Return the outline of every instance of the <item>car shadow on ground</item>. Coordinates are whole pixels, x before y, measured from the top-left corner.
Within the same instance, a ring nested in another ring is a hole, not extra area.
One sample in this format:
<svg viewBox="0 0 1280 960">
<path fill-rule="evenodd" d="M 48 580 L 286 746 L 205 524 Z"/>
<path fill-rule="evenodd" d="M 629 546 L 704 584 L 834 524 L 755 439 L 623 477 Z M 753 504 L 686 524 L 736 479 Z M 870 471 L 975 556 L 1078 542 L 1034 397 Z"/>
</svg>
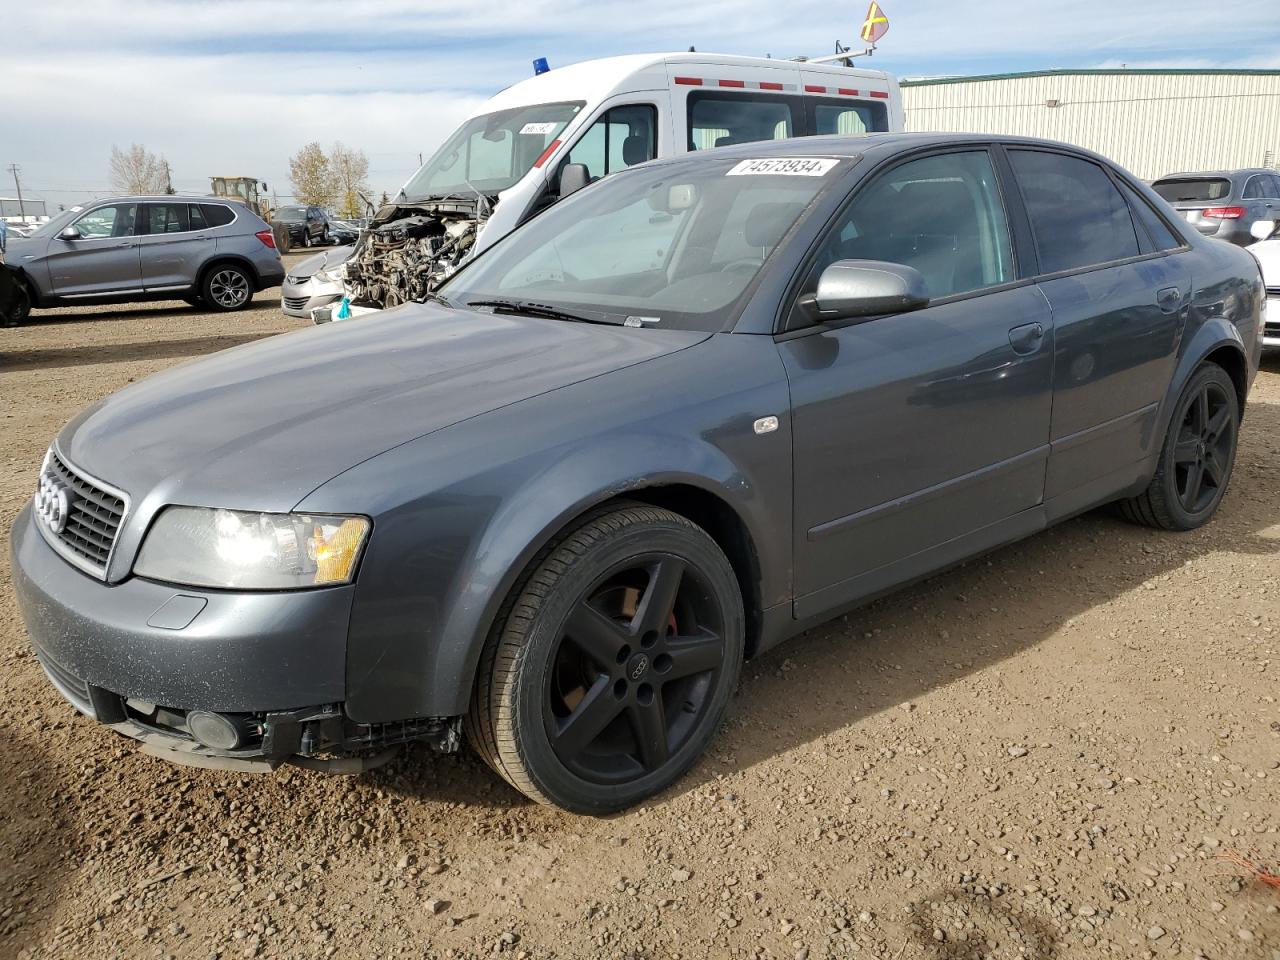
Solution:
<svg viewBox="0 0 1280 960">
<path fill-rule="evenodd" d="M 664 795 L 668 798 L 692 791 L 728 771 L 744 769 L 914 700 L 1038 645 L 1076 617 L 1208 553 L 1223 551 L 1280 557 L 1280 530 L 1266 537 L 1262 532 L 1280 523 L 1280 507 L 1273 495 L 1280 482 L 1280 463 L 1270 447 L 1280 435 L 1280 406 L 1254 402 L 1248 407 L 1231 488 L 1216 519 L 1196 532 L 1172 533 L 1130 525 L 1103 508 L 976 559 L 826 623 L 747 663 L 727 722 L 702 760 Z M 368 776 L 370 785 L 426 800 L 484 806 L 521 805 L 529 802 L 487 770 L 473 755 L 445 758 L 416 752 Z"/>
<path fill-rule="evenodd" d="M 75 366 L 137 361 L 145 361 L 191 357 L 207 354 L 264 338 L 272 334 L 250 333 L 246 334 L 227 334 L 185 339 L 37 349 L 25 351 L 0 351 L 0 368 L 6 372 L 36 369 L 53 369 Z"/>
<path fill-rule="evenodd" d="M 58 768 L 48 757 L 44 749 L 28 734 L 5 726 L 0 728 L 0 770 L 4 770 L 5 786 L 0 791 L 0 875 L 3 879 L 6 913 L 0 920 L 0 956 L 13 957 L 22 955 L 23 951 L 47 940 L 52 917 L 62 892 L 78 869 L 80 857 L 68 855 L 79 841 L 73 839 L 79 835 L 58 809 L 68 792 L 55 776 Z"/>
<path fill-rule="evenodd" d="M 200 307 L 188 304 L 165 301 L 160 303 L 89 305 L 71 308 L 56 308 L 53 313 L 37 308 L 23 321 L 22 327 L 41 326 L 58 326 L 80 323 L 100 322 L 106 320 L 155 319 L 173 316 L 187 316 L 204 311 Z M 251 303 L 246 309 L 252 309 L 255 304 Z"/>
</svg>

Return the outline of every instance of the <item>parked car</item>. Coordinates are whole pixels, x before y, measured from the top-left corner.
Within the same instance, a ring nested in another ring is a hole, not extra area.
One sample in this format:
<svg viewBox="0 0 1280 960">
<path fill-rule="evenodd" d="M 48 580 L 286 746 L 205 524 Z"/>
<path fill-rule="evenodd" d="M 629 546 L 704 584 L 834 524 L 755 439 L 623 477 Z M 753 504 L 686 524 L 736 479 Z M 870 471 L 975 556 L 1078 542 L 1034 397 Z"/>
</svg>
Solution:
<svg viewBox="0 0 1280 960">
<path fill-rule="evenodd" d="M 1250 232 L 1252 225 L 1259 220 L 1272 220 L 1280 217 L 1280 174 L 1268 169 L 1245 169 L 1241 170 L 1175 174 L 1163 177 L 1152 184 L 1154 190 L 1174 207 L 1199 233 L 1246 247 L 1255 241 Z"/>
<path fill-rule="evenodd" d="M 281 308 L 286 315 L 299 318 L 311 319 L 316 308 L 334 304 L 344 296 L 344 289 L 341 273 L 341 266 L 351 254 L 351 246 L 343 246 L 329 249 L 309 257 L 292 266 L 286 276 L 282 285 Z"/>
<path fill-rule="evenodd" d="M 284 271 L 269 225 L 241 204 L 196 197 L 113 197 L 64 210 L 26 238 L 10 237 L 5 260 L 21 272 L 31 307 L 184 299 L 212 310 L 237 310 L 248 306 L 255 292 L 280 285 Z"/>
<path fill-rule="evenodd" d="M 1274 220 L 1260 221 L 1254 226 L 1253 235 L 1259 241 L 1247 248 L 1258 260 L 1264 280 L 1267 296 L 1263 343 L 1265 349 L 1280 349 L 1280 217 Z"/>
<path fill-rule="evenodd" d="M 455 750 L 463 736 L 515 788 L 540 801 L 591 814 L 630 806 L 671 784 L 708 746 L 747 658 L 869 598 L 1112 500 L 1134 521 L 1165 530 L 1191 530 L 1212 518 L 1229 486 L 1243 404 L 1258 367 L 1262 279 L 1251 255 L 1191 231 L 1150 188 L 1095 154 L 1049 141 L 966 135 L 870 135 L 740 145 L 635 167 L 573 193 L 466 266 L 433 297 L 365 322 L 314 327 L 198 360 L 130 386 L 79 415 L 57 437 L 11 533 L 13 578 L 34 647 L 52 682 L 78 709 L 172 757 L 270 767 L 296 757 L 356 770 L 404 739 Z"/>
<path fill-rule="evenodd" d="M 306 247 L 330 243 L 330 221 L 328 215 L 322 208 L 315 206 L 282 206 L 273 213 L 273 222 L 288 232 L 291 244 Z"/>
<path fill-rule="evenodd" d="M 345 245 L 354 244 L 359 238 L 361 227 L 351 221 L 331 218 L 329 222 L 329 240 L 336 245 Z"/>
</svg>

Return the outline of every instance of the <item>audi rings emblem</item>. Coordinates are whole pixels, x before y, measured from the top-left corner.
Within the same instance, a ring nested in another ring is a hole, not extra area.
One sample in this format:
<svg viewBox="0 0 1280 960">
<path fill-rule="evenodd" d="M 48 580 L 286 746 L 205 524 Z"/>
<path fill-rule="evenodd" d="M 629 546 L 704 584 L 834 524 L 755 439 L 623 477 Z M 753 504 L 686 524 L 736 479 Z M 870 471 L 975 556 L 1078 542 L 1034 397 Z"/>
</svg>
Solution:
<svg viewBox="0 0 1280 960">
<path fill-rule="evenodd" d="M 55 477 L 46 473 L 41 475 L 34 501 L 34 510 L 47 529 L 56 535 L 61 534 L 67 526 L 70 503 L 67 487 Z"/>
</svg>

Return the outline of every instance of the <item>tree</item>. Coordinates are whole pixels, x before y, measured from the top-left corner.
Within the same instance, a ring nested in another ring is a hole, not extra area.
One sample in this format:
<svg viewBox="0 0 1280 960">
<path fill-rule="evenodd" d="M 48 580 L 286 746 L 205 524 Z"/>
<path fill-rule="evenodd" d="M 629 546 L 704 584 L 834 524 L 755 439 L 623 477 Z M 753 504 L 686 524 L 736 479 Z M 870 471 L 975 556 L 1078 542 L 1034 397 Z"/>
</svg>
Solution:
<svg viewBox="0 0 1280 960">
<path fill-rule="evenodd" d="M 349 148 L 339 141 L 332 147 L 329 158 L 329 164 L 337 189 L 337 201 L 340 216 L 347 218 L 355 218 L 363 215 L 365 206 L 359 194 L 369 192 L 368 176 L 369 164 L 367 156 L 361 151 Z"/>
<path fill-rule="evenodd" d="M 390 203 L 390 198 L 387 192 L 384 190 L 381 195 L 380 202 L 380 206 L 384 206 Z"/>
<path fill-rule="evenodd" d="M 293 185 L 295 198 L 302 204 L 325 207 L 332 206 L 338 194 L 337 182 L 329 160 L 318 143 L 312 142 L 302 147 L 290 160 L 290 179 Z"/>
<path fill-rule="evenodd" d="M 170 182 L 169 163 L 135 142 L 124 152 L 113 144 L 110 157 L 110 181 L 114 191 L 127 195 L 154 195 L 173 192 Z"/>
</svg>

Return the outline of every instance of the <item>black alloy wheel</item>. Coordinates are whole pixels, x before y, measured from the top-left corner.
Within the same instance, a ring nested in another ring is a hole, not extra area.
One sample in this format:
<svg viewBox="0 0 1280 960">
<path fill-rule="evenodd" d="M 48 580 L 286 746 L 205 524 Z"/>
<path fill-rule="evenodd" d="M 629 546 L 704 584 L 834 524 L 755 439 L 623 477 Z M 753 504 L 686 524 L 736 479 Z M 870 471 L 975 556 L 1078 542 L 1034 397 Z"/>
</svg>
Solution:
<svg viewBox="0 0 1280 960">
<path fill-rule="evenodd" d="M 1234 383 L 1224 369 L 1208 362 L 1190 377 L 1175 405 L 1155 473 L 1147 489 L 1138 496 L 1120 503 L 1121 513 L 1133 522 L 1168 530 L 1188 530 L 1201 526 L 1213 516 L 1226 493 L 1235 458 L 1240 418 L 1239 401 Z"/>
<path fill-rule="evenodd" d="M 531 573 L 504 611 L 482 657 L 467 727 L 468 740 L 497 772 L 530 798 L 580 812 L 603 813 L 633 805 L 671 783 L 697 759 L 719 724 L 738 677 L 743 649 L 743 606 L 733 569 L 709 535 L 683 517 L 648 505 L 630 504 L 594 514 L 535 559 Z"/>
<path fill-rule="evenodd" d="M 1226 481 L 1234 455 L 1236 436 L 1235 398 L 1234 389 L 1211 380 L 1206 382 L 1190 399 L 1183 412 L 1173 453 L 1176 487 L 1179 504 L 1190 514 L 1200 513 L 1220 498 L 1225 491 Z"/>
</svg>

